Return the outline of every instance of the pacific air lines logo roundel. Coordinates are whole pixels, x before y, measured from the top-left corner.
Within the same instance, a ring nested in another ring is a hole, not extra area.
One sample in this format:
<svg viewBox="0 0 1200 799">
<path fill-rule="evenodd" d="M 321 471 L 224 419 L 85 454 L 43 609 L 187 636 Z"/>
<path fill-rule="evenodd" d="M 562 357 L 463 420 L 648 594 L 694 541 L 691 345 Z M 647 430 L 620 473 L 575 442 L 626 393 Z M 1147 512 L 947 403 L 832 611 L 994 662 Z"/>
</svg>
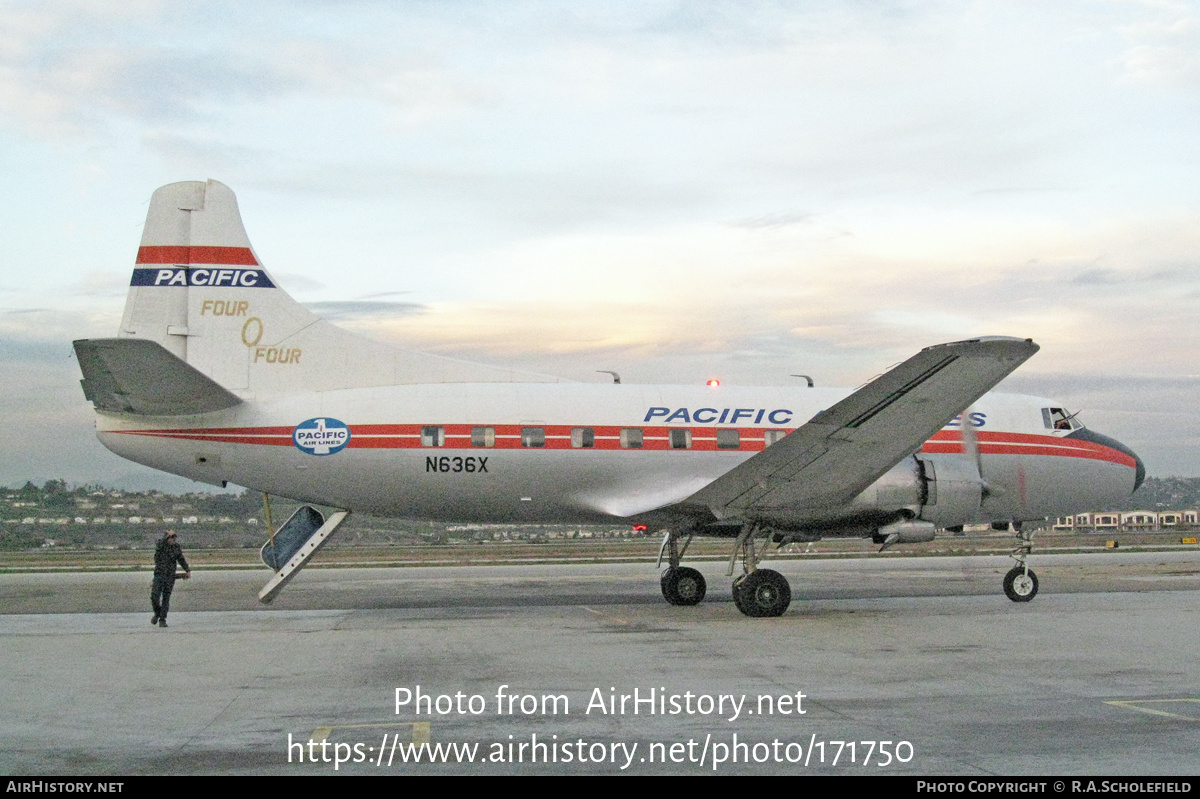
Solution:
<svg viewBox="0 0 1200 799">
<path fill-rule="evenodd" d="M 329 455 L 340 451 L 346 447 L 351 437 L 350 428 L 341 421 L 328 417 L 319 417 L 302 422 L 293 429 L 293 441 L 296 447 L 305 452 L 314 455 Z"/>
</svg>

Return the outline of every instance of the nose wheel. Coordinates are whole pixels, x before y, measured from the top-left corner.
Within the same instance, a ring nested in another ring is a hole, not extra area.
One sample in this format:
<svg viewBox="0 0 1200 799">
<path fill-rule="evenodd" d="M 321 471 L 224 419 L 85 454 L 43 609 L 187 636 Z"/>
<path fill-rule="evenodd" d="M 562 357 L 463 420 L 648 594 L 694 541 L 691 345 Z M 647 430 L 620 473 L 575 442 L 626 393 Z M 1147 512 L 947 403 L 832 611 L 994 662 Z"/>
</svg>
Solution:
<svg viewBox="0 0 1200 799">
<path fill-rule="evenodd" d="M 1038 581 L 1036 575 L 1032 570 L 1018 566 L 1012 569 L 1006 574 L 1003 584 L 1005 595 L 1014 602 L 1027 602 L 1032 600 L 1038 591 Z"/>
<path fill-rule="evenodd" d="M 1003 583 L 1005 595 L 1014 602 L 1029 602 L 1035 597 L 1038 591 L 1038 580 L 1036 574 L 1027 566 L 1027 558 L 1031 554 L 1033 531 L 1027 533 L 1023 531 L 1020 522 L 1013 522 L 1012 526 L 1016 533 L 1019 542 L 1010 555 L 1018 564 L 1006 574 Z"/>
</svg>

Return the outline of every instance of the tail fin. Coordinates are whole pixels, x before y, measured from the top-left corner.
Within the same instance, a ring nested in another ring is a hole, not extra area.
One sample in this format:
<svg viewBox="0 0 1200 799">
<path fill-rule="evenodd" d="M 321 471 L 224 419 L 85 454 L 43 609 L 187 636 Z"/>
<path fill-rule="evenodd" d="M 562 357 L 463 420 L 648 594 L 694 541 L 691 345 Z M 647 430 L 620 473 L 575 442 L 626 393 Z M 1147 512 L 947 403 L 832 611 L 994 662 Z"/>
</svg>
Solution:
<svg viewBox="0 0 1200 799">
<path fill-rule="evenodd" d="M 458 382 L 537 382 L 551 378 L 396 349 L 343 330 L 320 319 L 291 298 L 264 269 L 245 232 L 233 191 L 213 180 L 175 183 L 159 188 L 152 197 L 118 336 L 152 340 L 225 388 L 243 394 L 312 391 L 405 383 Z"/>
</svg>

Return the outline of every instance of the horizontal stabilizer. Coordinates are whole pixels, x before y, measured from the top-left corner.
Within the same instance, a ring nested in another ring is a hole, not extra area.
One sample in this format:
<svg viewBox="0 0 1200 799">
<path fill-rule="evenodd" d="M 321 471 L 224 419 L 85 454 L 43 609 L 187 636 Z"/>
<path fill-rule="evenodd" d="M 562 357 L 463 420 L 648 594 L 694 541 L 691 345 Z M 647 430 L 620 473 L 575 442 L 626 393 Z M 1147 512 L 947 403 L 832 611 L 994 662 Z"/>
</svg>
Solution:
<svg viewBox="0 0 1200 799">
<path fill-rule="evenodd" d="M 123 338 L 80 340 L 73 342 L 77 359 L 84 377 L 81 382 L 86 399 L 92 402 L 97 410 L 144 415 L 190 415 L 223 410 L 239 404 L 242 400 L 156 342 L 144 339 Z"/>
</svg>

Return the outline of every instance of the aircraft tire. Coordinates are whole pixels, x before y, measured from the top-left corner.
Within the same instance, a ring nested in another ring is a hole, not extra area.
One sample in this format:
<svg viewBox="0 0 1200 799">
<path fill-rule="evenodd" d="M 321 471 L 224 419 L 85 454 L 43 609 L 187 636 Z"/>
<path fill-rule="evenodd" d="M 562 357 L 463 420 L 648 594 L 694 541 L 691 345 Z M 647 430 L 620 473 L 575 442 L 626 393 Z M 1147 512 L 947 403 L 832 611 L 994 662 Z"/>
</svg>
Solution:
<svg viewBox="0 0 1200 799">
<path fill-rule="evenodd" d="M 791 598 L 790 586 L 785 577 L 776 571 L 768 569 L 759 569 L 744 576 L 735 582 L 733 592 L 735 604 L 741 612 L 748 616 L 756 618 L 777 617 L 783 614 L 790 604 Z"/>
<path fill-rule="evenodd" d="M 1029 602 L 1035 597 L 1038 591 L 1038 581 L 1035 573 L 1031 570 L 1026 570 L 1018 566 L 1009 571 L 1005 576 L 1003 584 L 1005 595 L 1014 602 Z"/>
<path fill-rule="evenodd" d="M 663 597 L 669 604 L 678 605 L 679 601 L 675 591 L 674 573 L 676 569 L 669 566 L 662 574 L 660 580 L 660 586 Z"/>
<path fill-rule="evenodd" d="M 662 592 L 664 597 L 671 605 L 686 606 L 696 605 L 704 599 L 706 592 L 706 582 L 703 576 L 698 570 L 688 567 L 667 568 L 663 573 L 660 582 Z"/>
<path fill-rule="evenodd" d="M 704 599 L 706 592 L 706 580 L 698 570 L 688 567 L 681 567 L 676 570 L 674 582 L 675 582 L 674 592 L 679 601 L 678 604 L 687 606 L 696 605 Z"/>
<path fill-rule="evenodd" d="M 746 612 L 742 608 L 740 596 L 740 588 L 747 575 L 743 574 L 735 579 L 732 584 L 731 590 L 735 606 L 744 613 Z"/>
</svg>

